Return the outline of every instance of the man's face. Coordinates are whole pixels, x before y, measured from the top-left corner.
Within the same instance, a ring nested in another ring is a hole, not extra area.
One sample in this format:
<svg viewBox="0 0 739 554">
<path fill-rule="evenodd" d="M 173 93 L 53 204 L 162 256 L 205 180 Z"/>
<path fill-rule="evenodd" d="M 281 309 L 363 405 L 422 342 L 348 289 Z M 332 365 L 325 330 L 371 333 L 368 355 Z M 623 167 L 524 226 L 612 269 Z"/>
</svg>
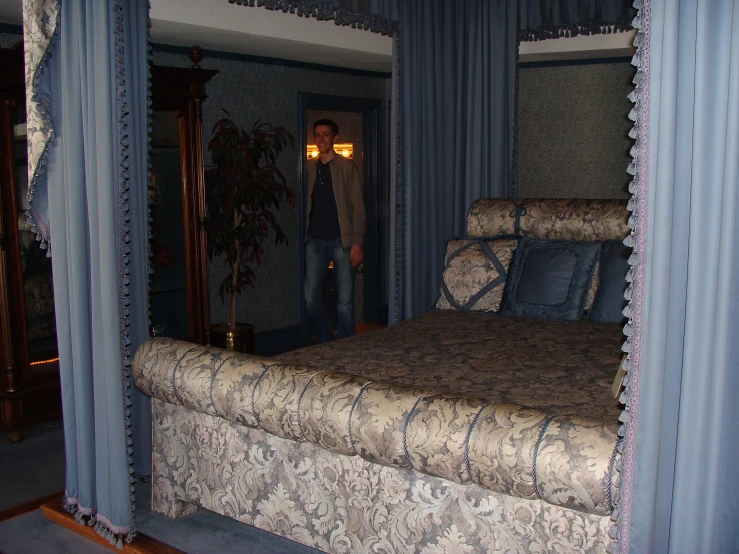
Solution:
<svg viewBox="0 0 739 554">
<path fill-rule="evenodd" d="M 326 154 L 331 152 L 335 143 L 339 136 L 334 134 L 330 126 L 322 125 L 317 125 L 314 130 L 314 138 L 316 146 L 321 154 Z"/>
</svg>

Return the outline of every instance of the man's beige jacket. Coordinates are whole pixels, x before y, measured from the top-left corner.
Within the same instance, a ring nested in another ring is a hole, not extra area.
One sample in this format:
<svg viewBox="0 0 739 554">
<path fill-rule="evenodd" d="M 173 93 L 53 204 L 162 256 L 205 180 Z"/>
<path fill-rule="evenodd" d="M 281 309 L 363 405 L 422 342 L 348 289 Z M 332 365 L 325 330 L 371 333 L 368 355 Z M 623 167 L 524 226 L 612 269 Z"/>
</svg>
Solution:
<svg viewBox="0 0 739 554">
<path fill-rule="evenodd" d="M 358 169 L 352 160 L 345 158 L 337 153 L 329 164 L 332 176 L 333 190 L 337 205 L 343 247 L 348 248 L 354 245 L 363 246 L 366 223 L 366 215 L 363 194 L 363 190 Z M 316 174 L 317 159 L 310 159 L 307 164 L 306 241 L 307 240 L 312 206 L 312 197 Z"/>
</svg>

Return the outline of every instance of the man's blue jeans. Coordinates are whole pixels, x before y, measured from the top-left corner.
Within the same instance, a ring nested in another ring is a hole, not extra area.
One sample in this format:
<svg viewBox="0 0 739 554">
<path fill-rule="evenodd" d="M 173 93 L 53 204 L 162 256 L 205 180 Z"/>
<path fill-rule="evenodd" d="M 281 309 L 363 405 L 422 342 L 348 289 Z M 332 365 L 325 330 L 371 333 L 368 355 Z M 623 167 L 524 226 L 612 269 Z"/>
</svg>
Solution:
<svg viewBox="0 0 739 554">
<path fill-rule="evenodd" d="M 323 303 L 324 278 L 330 261 L 333 260 L 336 280 L 338 326 L 337 339 L 355 335 L 354 308 L 354 285 L 355 269 L 351 268 L 350 255 L 350 248 L 343 248 L 342 239 L 334 239 L 328 240 L 309 238 L 306 243 L 306 274 L 304 284 L 304 291 L 307 311 L 313 322 L 317 339 L 320 344 L 333 339 L 333 326 Z"/>
</svg>

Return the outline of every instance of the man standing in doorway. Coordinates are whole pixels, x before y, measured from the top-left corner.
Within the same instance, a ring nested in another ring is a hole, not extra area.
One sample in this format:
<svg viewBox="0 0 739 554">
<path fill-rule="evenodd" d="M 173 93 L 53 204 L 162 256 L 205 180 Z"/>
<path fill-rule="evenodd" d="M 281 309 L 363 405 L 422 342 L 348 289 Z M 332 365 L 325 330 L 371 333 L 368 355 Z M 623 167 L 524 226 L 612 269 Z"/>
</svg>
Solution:
<svg viewBox="0 0 739 554">
<path fill-rule="evenodd" d="M 363 248 L 366 220 L 362 186 L 358 169 L 352 161 L 335 152 L 333 148 L 338 139 L 338 125 L 331 119 L 321 119 L 314 123 L 314 139 L 320 156 L 307 162 L 307 207 L 305 296 L 307 311 L 313 322 L 317 339 L 321 343 L 334 339 L 333 327 L 323 303 L 324 279 L 329 263 L 332 259 L 336 278 L 338 328 L 337 339 L 355 335 L 354 306 L 354 281 L 356 269 L 363 261 Z"/>
</svg>

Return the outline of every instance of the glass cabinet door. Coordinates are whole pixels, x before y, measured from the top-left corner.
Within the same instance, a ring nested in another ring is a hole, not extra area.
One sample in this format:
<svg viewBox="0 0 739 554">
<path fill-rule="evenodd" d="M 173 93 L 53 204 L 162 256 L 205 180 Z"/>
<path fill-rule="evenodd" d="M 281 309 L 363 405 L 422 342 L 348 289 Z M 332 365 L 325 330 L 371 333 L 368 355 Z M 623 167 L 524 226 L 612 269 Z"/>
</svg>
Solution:
<svg viewBox="0 0 739 554">
<path fill-rule="evenodd" d="M 184 235 L 181 161 L 179 137 L 179 123 L 175 112 L 155 111 L 152 116 L 151 147 L 151 194 L 152 198 L 151 215 L 152 219 L 151 262 L 153 273 L 151 277 L 151 323 L 157 335 L 188 340 L 188 323 Z"/>
</svg>

